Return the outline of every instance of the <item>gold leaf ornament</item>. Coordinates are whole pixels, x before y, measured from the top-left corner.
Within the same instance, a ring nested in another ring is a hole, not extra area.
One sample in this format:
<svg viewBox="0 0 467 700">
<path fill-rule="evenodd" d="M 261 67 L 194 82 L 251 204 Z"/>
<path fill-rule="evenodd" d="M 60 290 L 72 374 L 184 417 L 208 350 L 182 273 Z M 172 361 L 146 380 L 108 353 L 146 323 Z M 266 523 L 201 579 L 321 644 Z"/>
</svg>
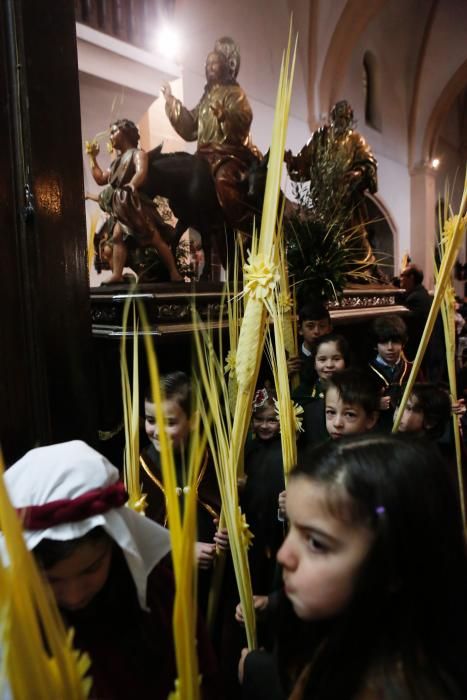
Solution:
<svg viewBox="0 0 467 700">
<path fill-rule="evenodd" d="M 145 511 L 147 507 L 147 494 L 142 493 L 140 498 L 139 498 L 130 504 L 129 502 L 129 507 L 130 507 L 137 512 L 143 515 L 145 515 Z"/>
<path fill-rule="evenodd" d="M 276 286 L 280 279 L 280 273 L 277 265 L 261 253 L 257 253 L 254 257 L 250 254 L 247 262 L 244 267 L 244 277 L 245 283 L 244 290 L 249 296 L 259 300 L 265 300 L 271 296 Z"/>
<path fill-rule="evenodd" d="M 225 362 L 224 371 L 227 375 L 229 373 L 234 373 L 236 368 L 236 352 L 232 350 L 229 350 L 228 354 L 227 354 Z"/>
<path fill-rule="evenodd" d="M 254 534 L 250 531 L 248 523 L 247 523 L 245 514 L 241 512 L 240 506 L 238 509 L 239 526 L 239 530 L 241 534 L 241 539 L 244 546 L 247 551 L 252 545 L 252 542 L 254 538 Z"/>
<path fill-rule="evenodd" d="M 459 218 L 459 214 L 457 214 L 452 216 L 448 219 L 444 223 L 442 236 L 444 245 L 447 245 L 452 238 L 458 224 Z M 467 215 L 461 218 L 459 223 L 459 227 L 464 228 L 467 226 Z"/>
<path fill-rule="evenodd" d="M 90 141 L 85 141 L 85 148 L 86 154 L 90 155 L 90 156 L 99 154 L 99 144 L 94 140 Z"/>
<path fill-rule="evenodd" d="M 292 401 L 293 410 L 294 412 L 295 426 L 297 432 L 304 432 L 303 421 L 304 407 Z"/>
<path fill-rule="evenodd" d="M 285 292 L 281 292 L 279 296 L 279 305 L 280 309 L 283 313 L 287 313 L 293 310 L 293 300 L 291 294 Z"/>
</svg>

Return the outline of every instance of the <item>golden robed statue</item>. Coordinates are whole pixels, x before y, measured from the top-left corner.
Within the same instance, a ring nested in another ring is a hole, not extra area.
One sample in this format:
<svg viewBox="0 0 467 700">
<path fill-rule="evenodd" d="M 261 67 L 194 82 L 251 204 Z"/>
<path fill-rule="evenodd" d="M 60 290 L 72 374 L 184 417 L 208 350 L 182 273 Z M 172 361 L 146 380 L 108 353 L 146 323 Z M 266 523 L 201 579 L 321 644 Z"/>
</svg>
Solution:
<svg viewBox="0 0 467 700">
<path fill-rule="evenodd" d="M 175 131 L 186 141 L 198 141 L 197 155 L 209 163 L 215 181 L 217 196 L 227 219 L 233 226 L 239 226 L 250 213 L 245 206 L 243 191 L 245 178 L 252 165 L 256 163 L 261 155 L 251 142 L 250 131 L 253 115 L 247 96 L 236 80 L 240 63 L 240 57 L 238 48 L 231 38 L 224 37 L 216 42 L 214 51 L 208 54 L 205 65 L 206 85 L 201 99 L 193 109 L 189 110 L 172 93 L 170 85 L 166 82 L 161 88 L 166 101 L 166 113 Z"/>
<path fill-rule="evenodd" d="M 375 259 L 368 241 L 365 224 L 368 220 L 368 214 L 365 202 L 365 191 L 374 194 L 377 190 L 377 162 L 364 138 L 354 128 L 353 110 L 347 101 L 343 100 L 335 104 L 330 113 L 330 123 L 315 131 L 308 142 L 295 157 L 289 150 L 284 154 L 290 179 L 297 182 L 311 182 L 305 199 L 312 218 L 328 227 L 337 225 L 340 229 L 348 232 L 349 244 L 355 248 L 355 261 L 369 271 L 375 264 Z"/>
</svg>

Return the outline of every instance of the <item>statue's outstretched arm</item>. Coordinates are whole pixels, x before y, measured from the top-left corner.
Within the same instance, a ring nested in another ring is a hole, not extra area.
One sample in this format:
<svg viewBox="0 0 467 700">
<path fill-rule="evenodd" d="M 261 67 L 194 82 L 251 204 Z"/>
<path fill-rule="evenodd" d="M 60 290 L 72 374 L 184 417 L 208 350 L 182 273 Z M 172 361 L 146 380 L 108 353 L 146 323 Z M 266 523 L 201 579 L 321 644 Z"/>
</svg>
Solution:
<svg viewBox="0 0 467 700">
<path fill-rule="evenodd" d="M 169 83 L 164 83 L 161 89 L 161 91 L 165 99 L 165 110 L 171 124 L 179 136 L 188 141 L 193 141 L 197 140 L 198 134 L 198 126 L 199 104 L 192 110 L 188 110 L 172 93 L 171 88 Z"/>
<path fill-rule="evenodd" d="M 94 140 L 90 142 L 86 141 L 85 145 L 86 153 L 89 155 L 90 161 L 91 172 L 96 183 L 97 184 L 102 186 L 108 183 L 110 175 L 110 170 L 104 171 L 103 172 L 97 162 L 97 155 L 99 154 L 100 150 L 99 144 Z"/>
</svg>

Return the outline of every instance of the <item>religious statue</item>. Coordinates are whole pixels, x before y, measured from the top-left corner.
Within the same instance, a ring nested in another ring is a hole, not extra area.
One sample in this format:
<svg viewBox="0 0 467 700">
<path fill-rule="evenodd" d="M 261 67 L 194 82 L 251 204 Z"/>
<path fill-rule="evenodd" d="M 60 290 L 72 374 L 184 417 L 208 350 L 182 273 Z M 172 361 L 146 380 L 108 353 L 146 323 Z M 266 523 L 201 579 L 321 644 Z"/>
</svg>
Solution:
<svg viewBox="0 0 467 700">
<path fill-rule="evenodd" d="M 128 253 L 127 243 L 131 236 L 139 247 L 151 246 L 155 248 L 172 281 L 182 281 L 183 278 L 178 271 L 173 253 L 167 241 L 171 239 L 172 229 L 161 217 L 153 200 L 148 181 L 149 158 L 147 153 L 139 147 L 139 131 L 135 124 L 127 119 L 119 119 L 110 126 L 110 140 L 113 148 L 117 153 L 117 157 L 112 161 L 108 170 L 103 171 L 98 164 L 96 158 L 99 152 L 99 145 L 94 141 L 85 146 L 90 157 L 91 171 L 96 183 L 102 186 L 107 185 L 98 198 L 100 207 L 109 215 L 108 230 L 111 234 L 112 254 L 112 275 L 106 284 L 114 284 L 124 281 L 123 272 Z"/>
<path fill-rule="evenodd" d="M 231 38 L 224 37 L 216 42 L 214 51 L 208 54 L 205 66 L 207 83 L 200 101 L 193 109 L 189 110 L 172 94 L 170 85 L 166 82 L 161 89 L 166 102 L 166 113 L 175 131 L 186 141 L 198 141 L 196 155 L 208 163 L 214 180 L 217 196 L 228 223 L 234 227 L 241 228 L 244 222 L 251 219 L 251 208 L 246 201 L 247 179 L 250 168 L 257 163 L 261 155 L 251 142 L 250 131 L 253 114 L 245 93 L 236 80 L 239 71 L 240 59 L 238 48 Z"/>
<path fill-rule="evenodd" d="M 334 105 L 330 113 L 330 123 L 315 131 L 308 142 L 295 157 L 289 150 L 284 156 L 290 178 L 296 182 L 310 182 L 309 189 L 304 199 L 312 221 L 324 225 L 327 229 L 332 225 L 347 233 L 348 244 L 355 250 L 355 261 L 361 269 L 374 273 L 375 260 L 367 236 L 365 225 L 368 219 L 365 201 L 365 192 L 375 193 L 377 189 L 377 163 L 366 141 L 354 128 L 353 110 L 347 101 L 343 100 Z"/>
</svg>

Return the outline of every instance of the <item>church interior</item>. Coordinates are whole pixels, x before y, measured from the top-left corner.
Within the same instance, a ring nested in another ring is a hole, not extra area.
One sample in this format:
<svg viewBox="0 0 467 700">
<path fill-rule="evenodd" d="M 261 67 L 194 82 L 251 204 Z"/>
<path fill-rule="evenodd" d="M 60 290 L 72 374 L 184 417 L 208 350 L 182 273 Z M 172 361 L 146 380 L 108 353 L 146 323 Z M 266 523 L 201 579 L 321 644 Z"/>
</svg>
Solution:
<svg viewBox="0 0 467 700">
<path fill-rule="evenodd" d="M 60 0 L 3 0 L 0 12 L 0 226 L 3 236 L 0 441 L 12 505 L 24 516 L 25 543 L 46 573 L 66 625 L 76 626 L 78 643 L 90 654 L 95 685 L 72 696 L 122 700 L 131 692 L 176 700 L 220 699 L 325 700 L 356 700 L 391 700 L 391 682 L 407 700 L 460 700 L 467 692 L 467 675 L 458 661 L 467 649 L 467 622 L 464 481 L 467 447 L 467 242 L 467 6 L 464 0 Z M 50 559 L 46 543 L 86 536 L 95 529 L 108 534 L 91 542 L 84 572 L 108 568 L 75 603 L 58 594 L 70 554 Z M 448 583 L 421 562 L 429 554 L 420 544 L 412 570 L 401 541 L 409 530 L 407 549 L 437 512 L 445 528 L 432 549 L 444 553 Z M 93 637 L 92 614 L 107 627 L 119 595 L 132 597 L 121 618 L 130 642 Z M 176 589 L 173 626 L 164 575 L 152 588 L 151 573 L 169 558 Z M 356 572 L 336 584 L 329 563 L 348 546 Z M 47 501 L 65 503 L 67 518 L 29 527 Z M 424 627 L 417 617 L 439 586 L 446 608 Z M 153 622 L 174 643 L 174 654 L 147 642 Z M 17 671 L 0 690 L 0 699 L 25 697 Z M 294 610 L 287 644 L 269 620 Z M 8 505 L 0 477 L 0 529 L 6 532 Z M 107 673 L 105 643 L 120 662 L 113 681 Z M 353 464 L 352 449 L 361 461 L 374 460 L 376 477 Z M 146 512 L 143 529 L 121 511 Z M 424 437 L 447 466 L 438 473 Z M 312 597 L 315 559 L 323 596 Z M 71 474 L 61 475 L 53 460 L 67 458 Z M 153 651 L 163 671 L 148 680 Z M 220 624 L 222 604 L 232 607 L 232 621 Z M 393 457 L 393 487 L 386 473 L 385 454 Z M 428 577 L 432 581 L 418 601 L 413 591 Z M 275 515 L 268 530 L 260 516 L 261 507 Z M 210 540 L 195 541 L 195 518 Z M 265 645 L 268 665 L 249 652 Z M 134 644 L 145 651 L 125 668 Z M 39 625 L 49 646 L 48 612 Z M 0 533 L 0 609 L 4 548 Z M 354 633 L 356 641 L 348 660 L 343 649 Z M 198 621 L 192 588 L 208 627 Z M 413 484 L 402 475 L 402 466 L 413 467 Z M 98 613 L 95 595 L 110 595 Z M 380 631 L 391 620 L 390 644 Z M 182 385 L 173 390 L 158 373 Z M 312 447 L 314 467 L 303 466 Z M 91 605 L 91 623 L 79 614 Z M 445 650 L 438 644 L 453 627 Z M 0 663 L 5 632 L 0 623 Z M 131 615 L 139 620 L 134 639 Z"/>
</svg>

